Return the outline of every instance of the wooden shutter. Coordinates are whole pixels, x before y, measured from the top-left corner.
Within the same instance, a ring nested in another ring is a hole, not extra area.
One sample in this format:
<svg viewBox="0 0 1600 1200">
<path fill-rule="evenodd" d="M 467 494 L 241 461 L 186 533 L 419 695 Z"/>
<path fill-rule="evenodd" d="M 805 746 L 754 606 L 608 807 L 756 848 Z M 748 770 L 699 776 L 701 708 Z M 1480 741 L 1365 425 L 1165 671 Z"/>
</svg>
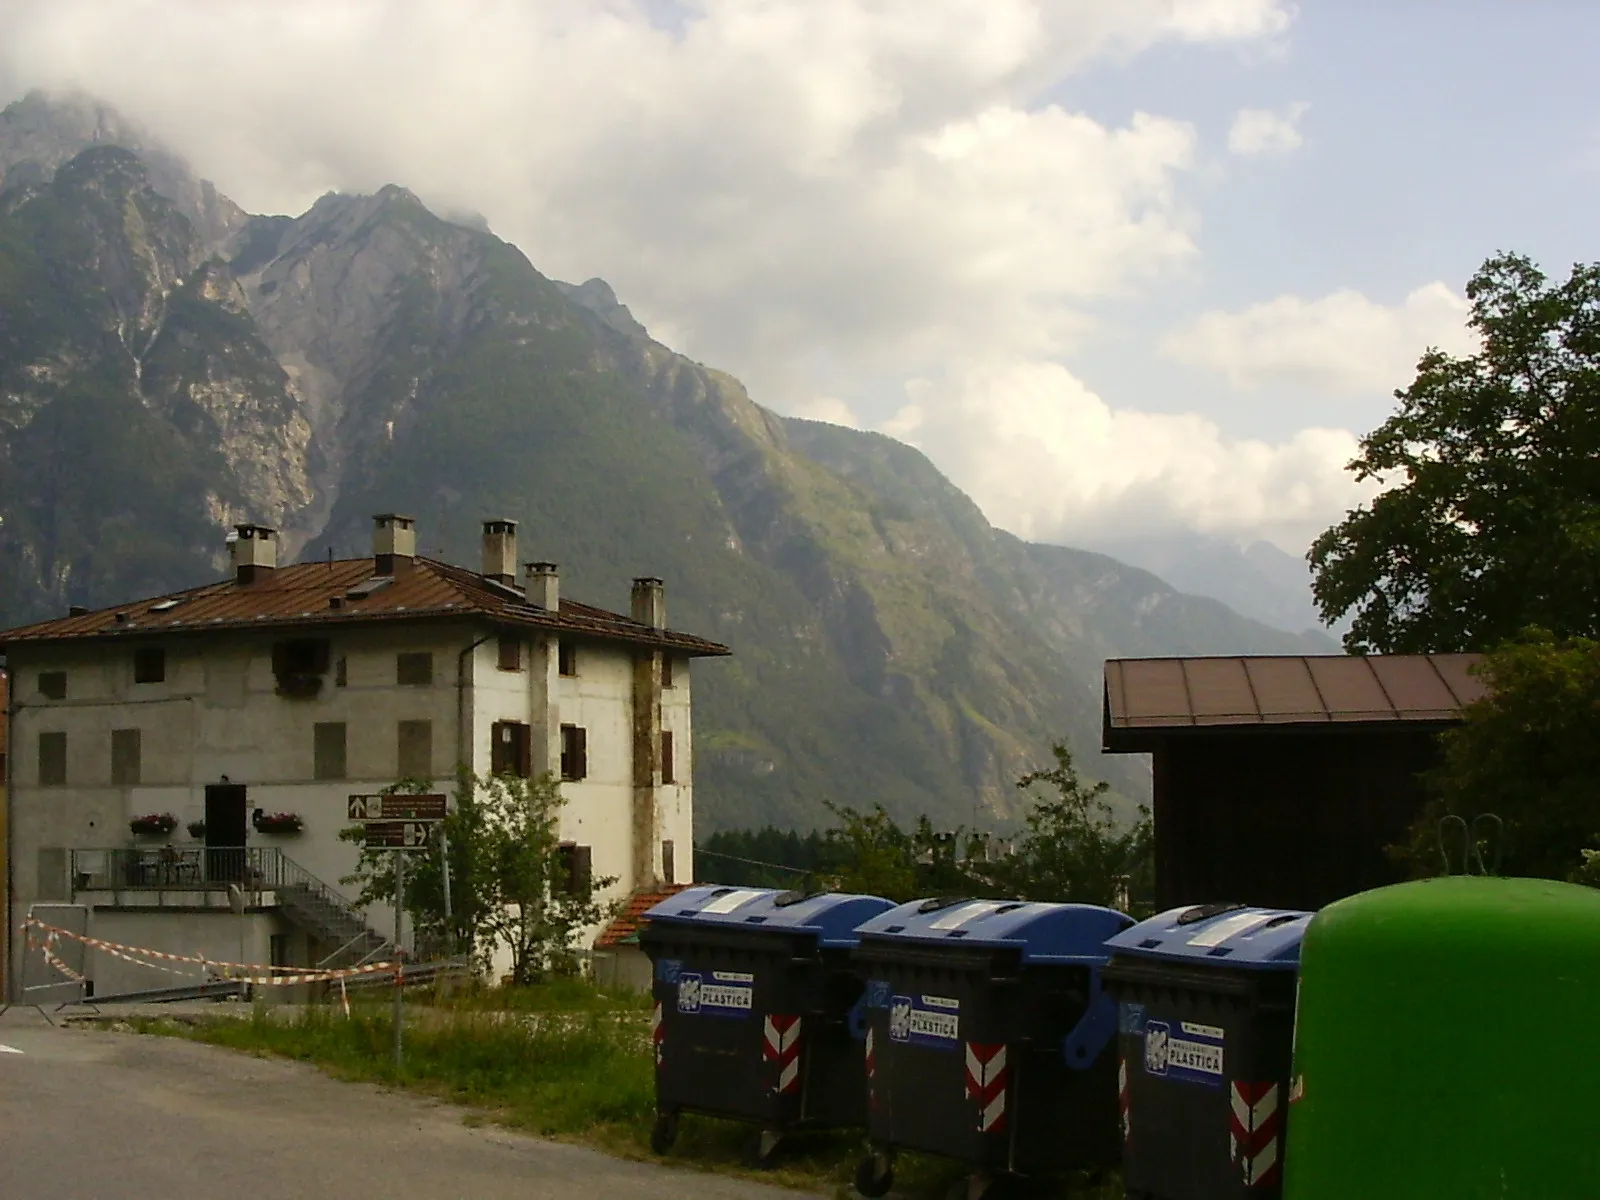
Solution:
<svg viewBox="0 0 1600 1200">
<path fill-rule="evenodd" d="M 675 782 L 674 769 L 673 736 L 671 732 L 663 730 L 660 735 L 660 754 L 661 780 L 663 784 L 670 784 Z"/>
<path fill-rule="evenodd" d="M 531 727 L 526 724 L 520 723 L 515 726 L 516 744 L 516 774 L 522 778 L 529 778 L 532 773 L 531 733 Z"/>
<path fill-rule="evenodd" d="M 118 729 L 111 732 L 111 781 L 114 786 L 135 786 L 141 782 L 141 735 L 139 729 Z"/>
<path fill-rule="evenodd" d="M 522 670 L 521 657 L 522 646 L 520 638 L 512 635 L 501 635 L 498 640 L 498 669 L 506 671 L 518 671 Z"/>
<path fill-rule="evenodd" d="M 314 725 L 314 778 L 320 780 L 337 780 L 347 778 L 347 725 L 342 722 L 319 722 Z"/>
<path fill-rule="evenodd" d="M 67 784 L 67 734 L 63 731 L 41 732 L 38 736 L 38 781 L 41 786 L 61 786 Z"/>
<path fill-rule="evenodd" d="M 575 777 L 580 780 L 587 778 L 587 756 L 586 729 L 582 727 L 576 727 L 577 772 Z"/>
</svg>

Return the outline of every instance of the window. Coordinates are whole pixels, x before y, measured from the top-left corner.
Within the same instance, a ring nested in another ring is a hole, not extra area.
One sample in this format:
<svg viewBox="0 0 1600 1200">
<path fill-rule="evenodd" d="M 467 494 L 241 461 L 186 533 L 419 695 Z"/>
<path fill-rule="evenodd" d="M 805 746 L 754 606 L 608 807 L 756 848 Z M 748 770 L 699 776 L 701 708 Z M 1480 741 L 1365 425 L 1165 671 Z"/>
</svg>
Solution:
<svg viewBox="0 0 1600 1200">
<path fill-rule="evenodd" d="M 663 881 L 668 884 L 675 884 L 675 846 L 673 840 L 663 840 L 662 845 L 662 861 Z"/>
<path fill-rule="evenodd" d="M 111 781 L 114 786 L 137 786 L 141 781 L 141 759 L 142 755 L 141 732 L 137 729 L 121 729 L 111 731 Z"/>
<path fill-rule="evenodd" d="M 491 728 L 491 774 L 527 778 L 531 773 L 531 730 L 528 725 L 516 722 L 504 721 L 494 723 Z"/>
<path fill-rule="evenodd" d="M 325 674 L 330 667 L 330 645 L 326 639 L 296 639 L 274 644 L 272 650 L 273 673 L 277 676 L 313 676 Z"/>
<path fill-rule="evenodd" d="M 560 727 L 561 737 L 561 778 L 566 781 L 578 781 L 587 777 L 587 766 L 586 730 L 582 727 L 564 724 Z"/>
<path fill-rule="evenodd" d="M 662 731 L 660 735 L 660 758 L 661 780 L 663 784 L 675 783 L 673 735 L 670 731 Z"/>
<path fill-rule="evenodd" d="M 166 675 L 165 650 L 159 647 L 140 648 L 134 651 L 133 662 L 134 682 L 140 684 L 164 682 Z"/>
<path fill-rule="evenodd" d="M 41 786 L 64 786 L 67 781 L 67 734 L 63 731 L 53 732 L 41 732 L 38 737 L 38 781 Z"/>
<path fill-rule="evenodd" d="M 38 692 L 46 698 L 53 700 L 64 700 L 67 696 L 67 677 L 65 671 L 41 672 L 38 677 Z"/>
<path fill-rule="evenodd" d="M 661 685 L 663 689 L 673 687 L 673 657 L 669 654 L 663 654 L 661 664 Z"/>
<path fill-rule="evenodd" d="M 570 640 L 564 638 L 558 640 L 558 664 L 559 674 L 563 676 L 574 676 L 578 675 L 576 644 Z"/>
<path fill-rule="evenodd" d="M 432 779 L 432 722 L 426 720 L 400 721 L 398 727 L 398 776 L 407 779 Z"/>
<path fill-rule="evenodd" d="M 522 671 L 522 643 L 520 638 L 513 636 L 501 635 L 498 640 L 498 669 L 505 671 Z"/>
<path fill-rule="evenodd" d="M 408 686 L 429 686 L 433 681 L 433 655 L 429 652 L 404 652 L 397 655 L 397 684 Z"/>
<path fill-rule="evenodd" d="M 336 660 L 335 667 L 335 683 L 336 687 L 346 687 L 348 683 L 348 670 L 347 657 L 341 656 Z"/>
<path fill-rule="evenodd" d="M 314 763 L 313 776 L 319 780 L 337 780 L 346 778 L 347 726 L 342 722 L 314 723 Z"/>
<path fill-rule="evenodd" d="M 330 647 L 327 639 L 296 639 L 274 644 L 272 648 L 272 669 L 277 682 L 277 694 L 288 698 L 303 699 L 314 697 L 320 692 L 323 677 L 330 669 Z"/>
<path fill-rule="evenodd" d="M 558 847 L 558 860 L 561 868 L 560 877 L 556 885 L 557 889 L 569 895 L 586 896 L 592 888 L 592 847 L 562 842 Z"/>
</svg>

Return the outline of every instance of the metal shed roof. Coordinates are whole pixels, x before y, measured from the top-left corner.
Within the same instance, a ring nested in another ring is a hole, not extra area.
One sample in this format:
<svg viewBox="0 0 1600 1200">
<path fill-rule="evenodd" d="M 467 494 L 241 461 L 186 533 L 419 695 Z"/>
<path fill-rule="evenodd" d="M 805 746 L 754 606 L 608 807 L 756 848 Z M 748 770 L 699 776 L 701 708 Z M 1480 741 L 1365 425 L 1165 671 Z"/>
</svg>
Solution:
<svg viewBox="0 0 1600 1200">
<path fill-rule="evenodd" d="M 1486 694 L 1486 685 L 1469 671 L 1482 657 L 1474 654 L 1374 656 L 1254 656 L 1107 660 L 1105 667 L 1103 738 L 1105 749 L 1114 752 L 1150 750 L 1165 735 L 1202 728 L 1390 724 L 1401 722 L 1445 724 L 1458 719 L 1461 708 Z"/>
</svg>

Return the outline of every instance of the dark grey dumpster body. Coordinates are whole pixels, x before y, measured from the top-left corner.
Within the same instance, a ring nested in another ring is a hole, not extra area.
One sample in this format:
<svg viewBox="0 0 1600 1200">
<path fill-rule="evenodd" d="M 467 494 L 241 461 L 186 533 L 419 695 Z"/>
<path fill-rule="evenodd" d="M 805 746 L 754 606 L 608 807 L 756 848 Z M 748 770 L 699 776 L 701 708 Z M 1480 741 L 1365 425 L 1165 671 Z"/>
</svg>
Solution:
<svg viewBox="0 0 1600 1200">
<path fill-rule="evenodd" d="M 1111 938 L 1112 959 L 1104 972 L 1107 990 L 1119 1001 L 1119 1097 L 1125 1142 L 1123 1170 L 1127 1200 L 1272 1200 L 1280 1194 L 1300 941 L 1312 915 L 1306 912 L 1211 905 L 1174 909 Z"/>
<path fill-rule="evenodd" d="M 648 912 L 639 941 L 653 963 L 653 1020 L 658 1119 L 654 1143 L 660 1153 L 673 1141 L 678 1113 L 693 1112 L 747 1122 L 770 1134 L 759 1157 L 765 1157 L 780 1134 L 795 1128 L 857 1126 L 865 1124 L 866 1095 L 861 1042 L 852 1036 L 849 1015 L 864 989 L 851 957 L 855 925 L 891 906 L 880 898 L 839 894 L 806 895 L 755 888 L 697 887 L 679 893 Z"/>
<path fill-rule="evenodd" d="M 1132 924 L 1121 912 L 1091 906 L 993 901 L 923 901 L 900 906 L 863 924 L 855 957 L 867 981 L 868 1137 L 874 1153 L 858 1171 L 857 1186 L 868 1195 L 881 1194 L 896 1151 L 918 1150 L 961 1161 L 983 1176 L 1032 1175 L 1115 1164 L 1119 1154 L 1114 1047 L 1115 1009 L 1098 982 L 1106 938 Z"/>
</svg>

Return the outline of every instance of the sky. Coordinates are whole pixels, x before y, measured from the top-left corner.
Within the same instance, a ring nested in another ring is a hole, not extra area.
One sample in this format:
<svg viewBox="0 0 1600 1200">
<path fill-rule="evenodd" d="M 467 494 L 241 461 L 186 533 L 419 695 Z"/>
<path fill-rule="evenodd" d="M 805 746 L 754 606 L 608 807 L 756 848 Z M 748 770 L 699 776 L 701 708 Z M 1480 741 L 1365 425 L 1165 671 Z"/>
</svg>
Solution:
<svg viewBox="0 0 1600 1200">
<path fill-rule="evenodd" d="M 300 213 L 321 193 L 405 184 L 438 210 L 480 213 L 548 276 L 606 279 L 660 341 L 743 379 L 755 399 L 779 411 L 879 430 L 917 445 L 1001 527 L 1037 540 L 1108 546 L 1123 537 L 1201 533 L 1303 553 L 1310 539 L 1371 493 L 1345 471 L 1360 435 L 1384 420 L 1426 346 L 1471 353 L 1463 288 L 1477 265 L 1499 249 L 1527 253 L 1554 275 L 1595 256 L 1591 198 L 1600 180 L 1600 4 L 1582 0 L 322 0 L 5 0 L 0 6 L 0 102 L 34 87 L 88 90 L 147 126 L 250 211 Z"/>
</svg>

